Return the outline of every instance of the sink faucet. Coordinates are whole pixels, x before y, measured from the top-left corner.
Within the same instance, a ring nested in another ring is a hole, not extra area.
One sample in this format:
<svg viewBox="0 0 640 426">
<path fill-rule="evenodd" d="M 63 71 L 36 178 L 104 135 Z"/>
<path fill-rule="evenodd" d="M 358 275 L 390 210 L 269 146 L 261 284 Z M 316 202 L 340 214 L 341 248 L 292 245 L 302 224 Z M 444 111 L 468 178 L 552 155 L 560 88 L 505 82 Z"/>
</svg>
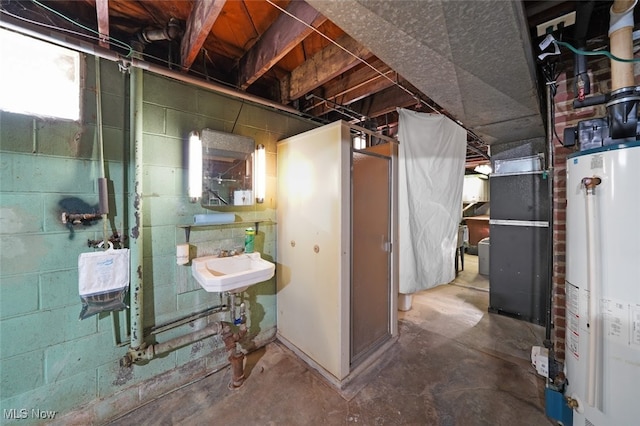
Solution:
<svg viewBox="0 0 640 426">
<path fill-rule="evenodd" d="M 219 250 L 217 254 L 218 257 L 228 257 L 238 255 L 243 253 L 245 248 L 241 247 L 237 247 L 233 249 L 229 249 Z"/>
</svg>

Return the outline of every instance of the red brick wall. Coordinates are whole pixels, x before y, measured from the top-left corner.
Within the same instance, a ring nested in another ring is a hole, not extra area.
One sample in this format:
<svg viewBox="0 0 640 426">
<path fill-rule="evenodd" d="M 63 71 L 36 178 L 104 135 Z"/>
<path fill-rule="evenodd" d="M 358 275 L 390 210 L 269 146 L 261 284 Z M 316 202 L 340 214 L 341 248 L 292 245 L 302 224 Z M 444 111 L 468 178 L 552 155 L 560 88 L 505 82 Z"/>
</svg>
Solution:
<svg viewBox="0 0 640 426">
<path fill-rule="evenodd" d="M 553 319 L 554 327 L 552 337 L 557 359 L 563 361 L 565 354 L 564 346 L 565 342 L 565 271 L 566 237 L 566 157 L 578 147 L 564 148 L 558 140 L 554 138 L 555 149 L 554 174 L 555 178 L 553 200 L 554 204 L 553 255 Z M 604 105 L 577 109 L 573 109 L 574 90 L 573 65 L 572 61 L 567 61 L 565 70 L 557 79 L 557 90 L 555 98 L 555 129 L 559 137 L 563 138 L 564 128 L 576 126 L 578 122 L 589 118 L 602 117 L 606 116 L 606 109 Z M 610 62 L 604 57 L 600 59 L 589 59 L 589 75 L 591 82 L 591 95 L 609 93 L 611 89 Z M 635 66 L 636 84 L 640 83 L 640 67 Z"/>
</svg>

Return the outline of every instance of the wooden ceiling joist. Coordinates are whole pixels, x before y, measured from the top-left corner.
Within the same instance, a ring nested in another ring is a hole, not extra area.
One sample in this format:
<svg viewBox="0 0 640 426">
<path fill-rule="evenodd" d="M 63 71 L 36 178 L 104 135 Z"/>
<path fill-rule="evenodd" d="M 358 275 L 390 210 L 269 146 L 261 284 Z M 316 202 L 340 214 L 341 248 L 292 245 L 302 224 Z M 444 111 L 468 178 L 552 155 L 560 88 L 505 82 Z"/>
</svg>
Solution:
<svg viewBox="0 0 640 426">
<path fill-rule="evenodd" d="M 350 108 L 360 112 L 364 115 L 370 118 L 374 118 L 388 113 L 396 111 L 397 108 L 405 108 L 414 107 L 419 103 L 416 98 L 396 86 L 392 86 L 368 98 L 363 102 L 358 102 L 359 105 L 353 104 Z"/>
<path fill-rule="evenodd" d="M 298 98 L 309 92 L 357 65 L 362 62 L 358 58 L 366 59 L 371 56 L 370 52 L 360 44 L 350 37 L 346 35 L 340 38 L 336 41 L 342 48 L 335 45 L 331 44 L 314 55 L 290 73 L 289 77 L 285 79 L 281 84 L 282 100 L 285 103 Z"/>
<path fill-rule="evenodd" d="M 100 46 L 109 49 L 110 46 L 109 41 L 110 36 L 109 27 L 109 0 L 96 0 L 96 10 L 98 26 L 99 38 L 99 42 Z"/>
<path fill-rule="evenodd" d="M 304 1 L 294 0 L 289 5 L 286 10 L 301 21 L 299 21 L 286 14 L 281 14 L 263 35 L 257 43 L 240 59 L 237 85 L 244 91 L 253 83 L 263 75 L 311 33 L 313 29 L 306 26 L 319 27 L 327 19 Z"/>
<path fill-rule="evenodd" d="M 393 86 L 395 81 L 397 81 L 397 73 L 389 68 L 381 61 L 377 59 L 370 62 L 371 67 L 365 66 L 353 72 L 346 73 L 341 77 L 333 80 L 324 85 L 324 98 L 342 105 L 346 106 Z M 324 115 L 327 111 L 326 104 L 322 102 L 318 102 L 306 111 L 304 111 L 312 115 Z"/>
<path fill-rule="evenodd" d="M 369 94 L 361 91 L 371 83 L 376 83 L 379 79 L 386 81 L 390 87 L 397 78 L 396 73 L 380 60 L 376 58 L 372 60 L 368 61 L 368 65 L 364 65 L 353 72 L 347 73 L 333 81 L 329 82 L 325 85 L 324 93 L 326 98 L 332 100 L 345 104 L 352 103 Z M 382 89 L 369 92 L 372 94 Z M 363 94 L 355 94 L 352 92 L 359 92 Z M 384 74 L 387 78 L 384 77 L 380 74 Z"/>
<path fill-rule="evenodd" d="M 221 12 L 226 0 L 197 0 L 194 4 L 187 22 L 185 32 L 181 44 L 181 64 L 184 71 L 188 70 L 196 59 L 202 47 L 214 24 Z"/>
</svg>

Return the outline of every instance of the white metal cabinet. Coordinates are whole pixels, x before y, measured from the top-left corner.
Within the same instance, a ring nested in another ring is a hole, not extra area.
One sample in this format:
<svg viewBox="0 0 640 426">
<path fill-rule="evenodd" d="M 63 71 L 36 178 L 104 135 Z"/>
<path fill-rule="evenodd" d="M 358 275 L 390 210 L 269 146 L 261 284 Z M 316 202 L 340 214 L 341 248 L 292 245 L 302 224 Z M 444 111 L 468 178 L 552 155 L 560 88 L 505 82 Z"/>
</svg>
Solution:
<svg viewBox="0 0 640 426">
<path fill-rule="evenodd" d="M 395 189 L 392 161 L 396 146 L 353 153 L 351 147 L 351 126 L 341 121 L 278 142 L 277 263 L 277 317 L 279 339 L 335 385 L 341 387 L 372 363 L 392 342 L 397 333 L 397 256 L 391 252 L 397 237 L 395 222 L 397 207 L 393 196 Z"/>
<path fill-rule="evenodd" d="M 294 346 L 338 380 L 344 379 L 349 373 L 349 288 L 350 270 L 350 139 L 348 127 L 341 121 L 278 142 L 277 265 L 277 320 L 279 337 Z"/>
</svg>

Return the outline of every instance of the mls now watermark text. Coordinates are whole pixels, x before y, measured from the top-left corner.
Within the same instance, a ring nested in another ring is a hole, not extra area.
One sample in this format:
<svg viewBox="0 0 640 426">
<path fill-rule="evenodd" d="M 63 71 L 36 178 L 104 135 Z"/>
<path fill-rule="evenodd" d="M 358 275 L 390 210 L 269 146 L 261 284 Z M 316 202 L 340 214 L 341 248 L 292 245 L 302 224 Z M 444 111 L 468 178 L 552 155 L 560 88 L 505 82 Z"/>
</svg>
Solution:
<svg viewBox="0 0 640 426">
<path fill-rule="evenodd" d="M 24 408 L 20 409 L 12 408 L 14 409 L 3 409 L 3 417 L 8 420 L 11 419 L 50 419 L 48 420 L 54 419 L 57 413 L 56 411 L 36 409 L 28 409 Z"/>
</svg>

